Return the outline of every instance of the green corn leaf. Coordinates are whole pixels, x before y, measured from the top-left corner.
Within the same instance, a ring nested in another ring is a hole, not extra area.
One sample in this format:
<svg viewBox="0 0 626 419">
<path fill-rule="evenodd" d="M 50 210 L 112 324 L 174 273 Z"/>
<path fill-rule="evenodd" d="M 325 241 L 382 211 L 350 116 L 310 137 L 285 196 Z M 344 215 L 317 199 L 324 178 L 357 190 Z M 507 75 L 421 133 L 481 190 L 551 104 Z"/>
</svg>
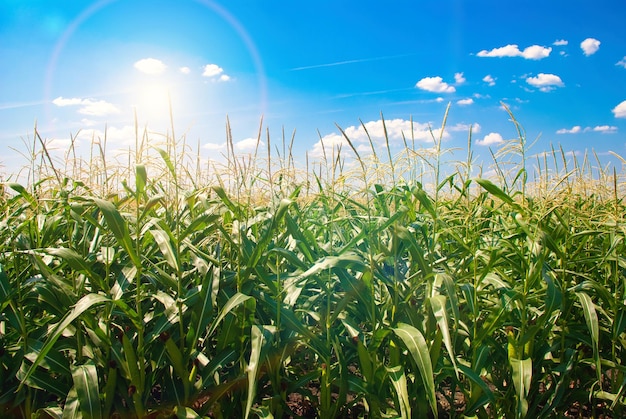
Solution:
<svg viewBox="0 0 626 419">
<path fill-rule="evenodd" d="M 55 350 L 49 351 L 41 361 L 40 359 L 40 366 L 52 372 L 67 376 L 71 374 L 68 360 L 62 352 L 62 348 L 58 348 L 58 344 Z M 33 339 L 28 339 L 28 346 L 32 351 L 25 354 L 24 357 L 33 363 L 36 360 L 40 351 L 44 344 L 44 342 Z"/>
<path fill-rule="evenodd" d="M 101 406 L 97 370 L 93 362 L 74 367 L 72 372 L 72 376 L 83 418 L 88 419 L 99 419 L 103 417 Z"/>
<path fill-rule="evenodd" d="M 492 195 L 500 199 L 508 204 L 515 204 L 514 200 L 507 194 L 495 184 L 488 180 L 483 178 L 479 178 L 474 180 L 488 192 Z"/>
<path fill-rule="evenodd" d="M 437 402 L 435 392 L 434 376 L 428 347 L 424 337 L 420 331 L 414 327 L 408 324 L 400 323 L 397 327 L 393 329 L 394 333 L 400 338 L 408 350 L 414 361 L 419 371 L 433 415 L 438 418 Z"/>
<path fill-rule="evenodd" d="M 0 263 L 0 311 L 4 312 L 4 308 L 9 302 L 12 297 L 13 291 L 6 273 Z"/>
<path fill-rule="evenodd" d="M 175 343 L 173 339 L 169 338 L 165 341 L 165 349 L 174 369 L 174 370 L 181 380 L 183 384 L 184 394 L 184 400 L 188 400 L 190 388 L 189 373 L 184 363 L 183 355 L 178 347 Z"/>
<path fill-rule="evenodd" d="M 246 368 L 248 380 L 248 389 L 246 402 L 245 417 L 247 419 L 249 416 L 256 394 L 256 389 L 261 356 L 264 351 L 266 344 L 270 339 L 275 330 L 274 326 L 267 326 L 253 325 L 251 329 L 251 351 L 247 366 Z"/>
<path fill-rule="evenodd" d="M 626 305 L 622 304 L 617 304 L 615 311 L 616 311 L 612 330 L 614 339 L 617 339 L 626 329 Z"/>
<path fill-rule="evenodd" d="M 207 336 L 211 336 L 219 324 L 227 314 L 244 302 L 253 297 L 241 293 L 237 293 L 232 297 L 228 301 L 223 307 L 219 314 L 210 326 L 208 331 Z"/>
<path fill-rule="evenodd" d="M 176 415 L 176 419 L 201 419 L 201 417 L 196 411 L 189 407 L 180 406 L 176 406 L 178 407 L 175 407 L 174 412 Z"/>
<path fill-rule="evenodd" d="M 199 293 L 201 298 L 202 303 L 201 305 L 197 304 L 193 306 L 198 316 L 198 322 L 194 330 L 195 332 L 193 336 L 193 342 L 197 342 L 212 318 L 213 302 L 212 284 L 219 287 L 219 280 L 217 284 L 212 283 L 216 277 L 220 278 L 217 269 L 211 271 L 204 277 L 201 289 Z"/>
<path fill-rule="evenodd" d="M 6 184 L 8 186 L 15 191 L 34 207 L 36 207 L 38 204 L 37 200 L 28 192 L 25 187 L 17 183 L 10 182 Z"/>
<path fill-rule="evenodd" d="M 104 389 L 104 405 L 102 413 L 104 417 L 111 417 L 111 409 L 113 405 L 115 394 L 115 389 L 117 384 L 117 380 L 118 372 L 117 368 L 109 368 L 106 378 L 106 383 Z"/>
<path fill-rule="evenodd" d="M 213 381 L 213 377 L 216 372 L 235 360 L 239 354 L 232 348 L 228 348 L 218 353 L 209 360 L 204 354 L 200 353 L 198 354 L 197 359 L 201 366 L 201 375 L 203 383 L 209 383 Z"/>
<path fill-rule="evenodd" d="M 443 340 L 454 368 L 457 379 L 459 376 L 459 372 L 457 366 L 456 357 L 451 337 L 449 322 L 446 305 L 447 298 L 442 295 L 437 295 L 429 299 L 433 315 L 434 315 L 440 330 L 443 336 Z"/>
<path fill-rule="evenodd" d="M 528 401 L 527 399 L 532 379 L 532 358 L 521 359 L 509 358 L 509 363 L 512 370 L 512 374 L 513 384 L 516 391 L 517 401 L 517 418 L 525 418 L 528 412 Z"/>
<path fill-rule="evenodd" d="M 92 200 L 98 207 L 102 213 L 109 228 L 118 242 L 127 253 L 135 266 L 139 267 L 141 264 L 141 259 L 135 250 L 133 241 L 130 235 L 127 223 L 122 216 L 113 203 L 99 198 L 92 198 Z"/>
<path fill-rule="evenodd" d="M 600 356 L 599 351 L 599 326 L 597 313 L 594 304 L 589 295 L 584 292 L 576 292 L 576 295 L 583 309 L 583 312 L 588 329 L 591 336 L 594 360 L 596 365 L 596 372 L 598 381 L 602 382 L 602 373 Z"/>
<path fill-rule="evenodd" d="M 256 266 L 262 254 L 266 249 L 271 240 L 271 238 L 275 236 L 278 225 L 285 215 L 292 203 L 293 202 L 287 199 L 283 199 L 272 217 L 270 224 L 261 237 L 257 245 L 254 249 L 250 262 L 250 266 Z"/>
<path fill-rule="evenodd" d="M 260 419 L 274 419 L 274 415 L 271 412 L 270 408 L 267 406 L 260 406 L 252 409 L 252 412 L 257 415 Z"/>
<path fill-rule="evenodd" d="M 136 390 L 132 395 L 135 411 L 138 417 L 139 416 L 143 415 L 144 409 L 143 404 L 144 374 L 142 374 L 143 366 L 141 366 L 141 371 L 139 366 L 137 356 L 131 341 L 125 333 L 122 336 L 122 342 L 126 364 L 129 374 L 129 380 L 131 381 L 131 385 L 134 385 Z"/>
<path fill-rule="evenodd" d="M 28 371 L 28 364 L 23 362 L 15 375 L 18 380 L 24 380 L 24 383 L 28 385 L 28 387 L 42 390 L 48 393 L 56 395 L 60 397 L 64 397 L 69 389 L 65 382 L 60 382 L 54 378 L 50 371 L 45 371 L 42 369 L 37 369 L 26 378 L 26 374 Z"/>
<path fill-rule="evenodd" d="M 236 205 L 228 196 L 222 187 L 214 186 L 212 189 L 218 196 L 221 200 L 223 204 L 225 204 L 228 209 L 238 218 L 243 214 L 239 206 Z"/>
<path fill-rule="evenodd" d="M 321 272 L 336 267 L 345 269 L 346 268 L 351 268 L 360 271 L 365 271 L 368 267 L 361 256 L 355 253 L 347 253 L 340 256 L 326 256 L 318 261 L 306 271 L 298 276 L 294 281 L 296 283 L 311 276 L 316 275 Z"/>
<path fill-rule="evenodd" d="M 66 328 L 78 317 L 93 306 L 99 304 L 110 301 L 107 297 L 97 294 L 88 294 L 79 300 L 74 307 L 52 330 L 34 362 L 22 379 L 18 391 L 22 387 L 24 383 L 35 370 L 46 356 Z"/>
<path fill-rule="evenodd" d="M 173 177 L 175 183 L 177 183 L 177 176 L 176 169 L 173 162 L 172 161 L 168 152 L 160 148 L 156 148 L 157 152 L 161 155 L 161 157 L 165 163 L 170 173 Z"/>
<path fill-rule="evenodd" d="M 417 199 L 418 199 L 422 206 L 433 218 L 437 218 L 437 215 L 434 204 L 430 197 L 426 193 L 423 189 L 415 189 L 413 193 Z"/>
<path fill-rule="evenodd" d="M 154 238 L 165 259 L 169 266 L 175 270 L 175 273 L 179 271 L 177 252 L 174 247 L 172 242 L 171 237 L 168 233 L 161 229 L 156 227 L 152 229 L 151 228 L 150 232 Z"/>
<path fill-rule="evenodd" d="M 387 367 L 386 370 L 390 378 L 397 396 L 398 402 L 400 406 L 400 415 L 402 419 L 407 419 L 411 418 L 411 407 L 408 392 L 406 376 L 402 367 L 400 366 L 393 367 Z"/>
<path fill-rule="evenodd" d="M 359 360 L 360 369 L 363 375 L 364 380 L 371 383 L 374 379 L 374 369 L 372 359 L 369 352 L 363 343 L 359 339 L 357 343 L 357 352 Z"/>
<path fill-rule="evenodd" d="M 50 407 L 39 408 L 35 414 L 37 418 L 43 417 L 47 418 L 56 419 L 62 419 L 63 415 L 63 409 L 59 406 L 48 406 Z"/>
<path fill-rule="evenodd" d="M 58 248 L 47 248 L 46 252 L 51 255 L 59 257 L 65 261 L 74 271 L 80 272 L 97 282 L 98 286 L 104 289 L 103 279 L 93 268 L 93 264 L 86 261 L 84 257 L 74 250 L 67 248 L 60 247 Z"/>
<path fill-rule="evenodd" d="M 139 219 L 138 221 L 142 221 L 147 217 L 153 213 L 153 208 L 164 201 L 164 199 L 163 195 L 157 195 L 149 198 L 147 202 L 142 206 L 142 210 L 140 214 Z"/>
<path fill-rule="evenodd" d="M 482 392 L 482 394 L 486 396 L 485 398 L 478 398 L 477 402 L 481 400 L 482 404 L 476 403 L 472 406 L 468 408 L 467 412 L 472 412 L 481 407 L 485 404 L 490 403 L 496 403 L 495 397 L 492 391 L 488 385 L 482 377 L 472 369 L 465 365 L 459 364 L 458 367 L 461 373 L 472 382 L 477 385 Z"/>
<path fill-rule="evenodd" d="M 62 419 L 81 419 L 83 418 L 76 389 L 75 387 L 72 387 L 68 393 L 66 398 L 64 407 L 63 412 Z"/>
<path fill-rule="evenodd" d="M 136 192 L 139 197 L 144 194 L 147 183 L 147 173 L 145 165 L 141 164 L 137 164 L 135 168 L 135 174 Z"/>
</svg>

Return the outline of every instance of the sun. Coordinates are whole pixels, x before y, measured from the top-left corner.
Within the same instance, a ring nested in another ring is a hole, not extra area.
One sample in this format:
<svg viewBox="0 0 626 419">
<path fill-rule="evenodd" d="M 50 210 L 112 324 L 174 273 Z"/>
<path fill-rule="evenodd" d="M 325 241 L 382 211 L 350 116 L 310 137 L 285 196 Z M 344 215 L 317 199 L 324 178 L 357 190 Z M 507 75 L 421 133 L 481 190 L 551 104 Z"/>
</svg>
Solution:
<svg viewBox="0 0 626 419">
<path fill-rule="evenodd" d="M 175 83 L 167 80 L 157 79 L 159 80 L 147 80 L 140 82 L 132 87 L 131 94 L 131 104 L 140 120 L 144 120 L 149 124 L 156 124 L 167 121 L 169 117 L 172 98 L 172 94 L 176 94 Z"/>
</svg>

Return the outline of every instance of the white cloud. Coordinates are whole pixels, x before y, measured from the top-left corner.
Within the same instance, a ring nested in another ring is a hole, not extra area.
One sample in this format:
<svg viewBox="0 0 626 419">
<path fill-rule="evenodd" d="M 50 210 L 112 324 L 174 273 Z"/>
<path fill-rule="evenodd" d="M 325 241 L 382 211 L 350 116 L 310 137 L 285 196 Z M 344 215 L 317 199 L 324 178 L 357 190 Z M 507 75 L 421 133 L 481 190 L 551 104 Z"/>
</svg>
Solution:
<svg viewBox="0 0 626 419">
<path fill-rule="evenodd" d="M 625 57 L 621 59 L 621 60 L 616 63 L 617 66 L 622 66 L 620 67 L 626 68 L 626 56 L 623 56 Z"/>
<path fill-rule="evenodd" d="M 439 103 L 440 103 L 444 101 L 444 98 L 442 97 L 438 97 L 434 100 Z"/>
<path fill-rule="evenodd" d="M 540 73 L 535 77 L 530 77 L 526 78 L 526 82 L 531 85 L 535 87 L 539 88 L 540 91 L 545 92 L 551 91 L 557 87 L 563 87 L 564 84 L 559 76 L 552 74 Z"/>
<path fill-rule="evenodd" d="M 586 56 L 592 55 L 593 54 L 597 52 L 601 43 L 599 40 L 592 38 L 588 38 L 581 42 L 580 46 Z"/>
<path fill-rule="evenodd" d="M 202 76 L 207 77 L 215 77 L 223 73 L 224 70 L 222 68 L 215 64 L 208 64 L 204 66 L 204 68 Z"/>
<path fill-rule="evenodd" d="M 492 133 L 487 134 L 483 139 L 484 140 L 478 140 L 477 139 L 476 144 L 480 146 L 488 146 L 493 145 L 500 144 L 504 142 L 504 140 L 501 135 L 502 134 L 492 132 Z"/>
<path fill-rule="evenodd" d="M 626 100 L 624 101 L 623 101 L 615 107 L 612 111 L 614 114 L 616 118 L 626 118 Z"/>
<path fill-rule="evenodd" d="M 102 116 L 120 113 L 120 110 L 114 105 L 103 100 L 99 100 L 75 98 L 68 98 L 58 97 L 51 102 L 59 107 L 72 106 L 82 106 L 78 111 L 79 114 L 94 116 Z"/>
<path fill-rule="evenodd" d="M 553 48 L 547 47 L 548 48 L 541 46 L 537 45 L 533 45 L 526 48 L 524 50 L 521 54 L 522 57 L 526 59 L 539 60 L 548 57 Z"/>
<path fill-rule="evenodd" d="M 482 80 L 487 83 L 488 83 L 489 86 L 493 86 L 497 83 L 495 83 L 495 79 L 490 75 L 486 75 Z"/>
<path fill-rule="evenodd" d="M 452 126 L 446 126 L 446 130 L 448 131 L 455 132 L 469 132 L 470 128 L 472 129 L 472 133 L 475 134 L 480 132 L 481 128 L 480 123 L 468 124 L 457 123 L 456 125 Z"/>
<path fill-rule="evenodd" d="M 568 45 L 568 41 L 563 39 L 559 40 L 557 40 L 552 44 L 555 46 L 563 46 Z"/>
<path fill-rule="evenodd" d="M 88 127 L 93 126 L 97 124 L 97 122 L 93 120 L 85 118 L 82 118 L 80 122 L 82 127 Z"/>
<path fill-rule="evenodd" d="M 604 134 L 609 134 L 616 133 L 617 131 L 617 127 L 615 126 L 601 125 L 603 126 L 597 126 L 593 128 L 593 131 L 596 132 L 600 132 Z"/>
<path fill-rule="evenodd" d="M 438 139 L 440 134 L 444 140 L 450 137 L 449 131 L 464 130 L 468 128 L 466 125 L 458 125 L 448 128 L 441 134 L 441 128 L 435 128 L 430 124 L 401 119 L 384 120 L 388 138 L 391 144 L 402 144 L 403 135 L 409 142 L 413 137 L 416 141 L 427 143 L 433 143 L 433 136 Z M 368 137 L 369 135 L 374 145 L 383 147 L 386 146 L 385 133 L 382 120 L 377 120 L 364 123 L 365 129 L 361 125 L 355 126 L 349 126 L 343 130 L 353 144 L 358 150 L 366 152 L 371 150 Z M 310 157 L 319 158 L 323 157 L 324 153 L 328 156 L 332 155 L 333 150 L 341 147 L 343 151 L 350 150 L 350 146 L 341 133 L 332 133 L 323 136 L 321 140 L 314 144 L 313 148 L 310 153 Z"/>
<path fill-rule="evenodd" d="M 238 151 L 250 152 L 254 151 L 257 147 L 261 147 L 264 145 L 263 141 L 259 142 L 257 138 L 246 138 L 235 143 L 234 146 Z"/>
<path fill-rule="evenodd" d="M 120 110 L 114 105 L 110 103 L 103 100 L 97 101 L 86 100 L 83 104 L 83 108 L 79 109 L 78 112 L 85 115 L 96 116 L 103 116 L 107 115 L 120 113 Z"/>
<path fill-rule="evenodd" d="M 581 126 L 577 125 L 569 129 L 561 129 L 557 130 L 556 134 L 577 134 L 583 132 L 590 132 L 590 131 L 603 133 L 604 134 L 609 134 L 616 133 L 618 129 L 616 126 L 612 126 L 606 125 L 592 127 L 587 127 L 583 129 Z"/>
<path fill-rule="evenodd" d="M 77 138 L 79 141 L 83 141 L 89 144 L 94 141 L 96 142 L 103 140 L 106 134 L 107 144 L 114 147 L 106 147 L 109 151 L 114 152 L 116 147 L 128 151 L 127 147 L 131 145 L 135 146 L 136 133 L 134 125 L 126 125 L 121 127 L 111 126 L 107 126 L 106 131 L 93 128 L 94 129 L 83 129 L 77 134 Z"/>
<path fill-rule="evenodd" d="M 443 81 L 442 77 L 436 76 L 438 77 L 427 77 L 422 79 L 416 83 L 416 87 L 427 91 L 441 93 L 452 93 L 456 91 L 455 87 L 450 85 Z"/>
<path fill-rule="evenodd" d="M 466 79 L 464 76 L 465 75 L 461 72 L 459 73 L 455 73 L 454 77 L 455 79 L 455 83 L 458 85 L 465 83 Z"/>
<path fill-rule="evenodd" d="M 207 143 L 203 145 L 203 148 L 206 149 L 214 151 L 225 150 L 226 148 L 226 144 L 225 142 L 220 144 L 211 143 Z"/>
<path fill-rule="evenodd" d="M 482 57 L 522 57 L 526 59 L 539 60 L 548 57 L 552 51 L 552 47 L 545 47 L 537 45 L 534 45 L 527 47 L 521 52 L 517 44 L 510 44 L 503 47 L 495 48 L 489 51 L 483 50 L 477 53 L 477 56 Z"/>
<path fill-rule="evenodd" d="M 60 107 L 76 105 L 79 105 L 83 103 L 83 99 L 79 98 L 64 98 L 61 96 L 52 101 L 53 104 Z"/>
<path fill-rule="evenodd" d="M 134 63 L 134 67 L 139 71 L 151 75 L 157 75 L 163 73 L 167 67 L 162 61 L 157 59 L 151 58 L 145 58 L 147 59 L 142 59 Z"/>
<path fill-rule="evenodd" d="M 574 126 L 570 129 L 563 128 L 556 131 L 557 134 L 576 134 L 582 132 L 582 130 L 581 126 L 577 125 L 575 126 Z"/>
<path fill-rule="evenodd" d="M 76 141 L 72 142 L 72 139 L 67 138 L 67 139 L 53 138 L 46 141 L 46 149 L 49 151 L 64 150 L 68 150 L 72 145 L 77 146 Z"/>
<path fill-rule="evenodd" d="M 191 69 L 189 67 L 183 66 L 185 67 L 180 67 L 179 70 L 181 73 L 186 75 L 191 73 Z"/>
<path fill-rule="evenodd" d="M 210 78 L 214 81 L 224 82 L 228 81 L 232 78 L 223 72 L 225 70 L 216 64 L 208 64 L 204 66 L 202 76 L 205 77 Z"/>
<path fill-rule="evenodd" d="M 457 101 L 456 103 L 459 105 L 463 106 L 470 105 L 474 103 L 474 100 L 471 98 L 465 98 L 467 99 L 462 99 Z"/>
</svg>

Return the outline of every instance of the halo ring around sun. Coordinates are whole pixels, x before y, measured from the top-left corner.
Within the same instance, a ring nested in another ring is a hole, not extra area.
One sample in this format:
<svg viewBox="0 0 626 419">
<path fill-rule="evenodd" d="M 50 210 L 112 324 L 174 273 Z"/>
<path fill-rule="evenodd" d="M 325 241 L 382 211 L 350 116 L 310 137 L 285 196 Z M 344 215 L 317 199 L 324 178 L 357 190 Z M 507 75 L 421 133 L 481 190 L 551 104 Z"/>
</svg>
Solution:
<svg viewBox="0 0 626 419">
<path fill-rule="evenodd" d="M 46 67 L 43 92 L 44 96 L 46 120 L 50 120 L 49 115 L 52 102 L 52 91 L 54 84 L 54 78 L 56 71 L 58 61 L 67 43 L 71 39 L 75 32 L 84 22 L 104 8 L 121 0 L 101 0 L 94 3 L 87 8 L 69 24 L 56 43 L 53 48 L 51 56 Z M 236 33 L 245 46 L 254 66 L 257 77 L 259 88 L 259 107 L 261 115 L 265 114 L 267 105 L 267 80 L 262 60 L 258 50 L 254 42 L 242 24 L 226 9 L 217 3 L 211 0 L 190 0 L 203 6 L 211 10 L 222 18 Z"/>
</svg>

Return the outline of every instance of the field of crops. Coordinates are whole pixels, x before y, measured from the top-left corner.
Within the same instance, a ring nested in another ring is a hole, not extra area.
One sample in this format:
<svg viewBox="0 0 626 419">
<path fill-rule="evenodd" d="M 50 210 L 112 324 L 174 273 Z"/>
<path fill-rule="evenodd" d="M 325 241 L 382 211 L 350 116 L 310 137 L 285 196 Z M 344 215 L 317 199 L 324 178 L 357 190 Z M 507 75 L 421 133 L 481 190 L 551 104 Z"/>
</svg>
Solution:
<svg viewBox="0 0 626 419">
<path fill-rule="evenodd" d="M 7 183 L 0 199 L 0 417 L 166 418 L 427 417 L 622 417 L 626 412 L 626 301 L 626 229 L 623 173 L 564 154 L 560 148 L 531 159 L 522 130 L 519 137 L 494 154 L 493 177 L 476 176 L 470 138 L 465 158 L 451 172 L 442 166 L 446 152 L 439 137 L 425 150 L 407 138 L 400 154 L 376 150 L 361 157 L 352 143 L 299 170 L 286 142 L 272 152 L 269 135 L 252 156 L 229 155 L 220 170 L 197 163 L 182 140 L 169 140 L 159 149 L 147 147 L 147 135 L 138 135 L 136 150 L 125 165 L 114 166 L 96 154 L 89 161 L 72 161 L 71 150 L 60 164 L 35 134 L 27 184 Z"/>
</svg>

